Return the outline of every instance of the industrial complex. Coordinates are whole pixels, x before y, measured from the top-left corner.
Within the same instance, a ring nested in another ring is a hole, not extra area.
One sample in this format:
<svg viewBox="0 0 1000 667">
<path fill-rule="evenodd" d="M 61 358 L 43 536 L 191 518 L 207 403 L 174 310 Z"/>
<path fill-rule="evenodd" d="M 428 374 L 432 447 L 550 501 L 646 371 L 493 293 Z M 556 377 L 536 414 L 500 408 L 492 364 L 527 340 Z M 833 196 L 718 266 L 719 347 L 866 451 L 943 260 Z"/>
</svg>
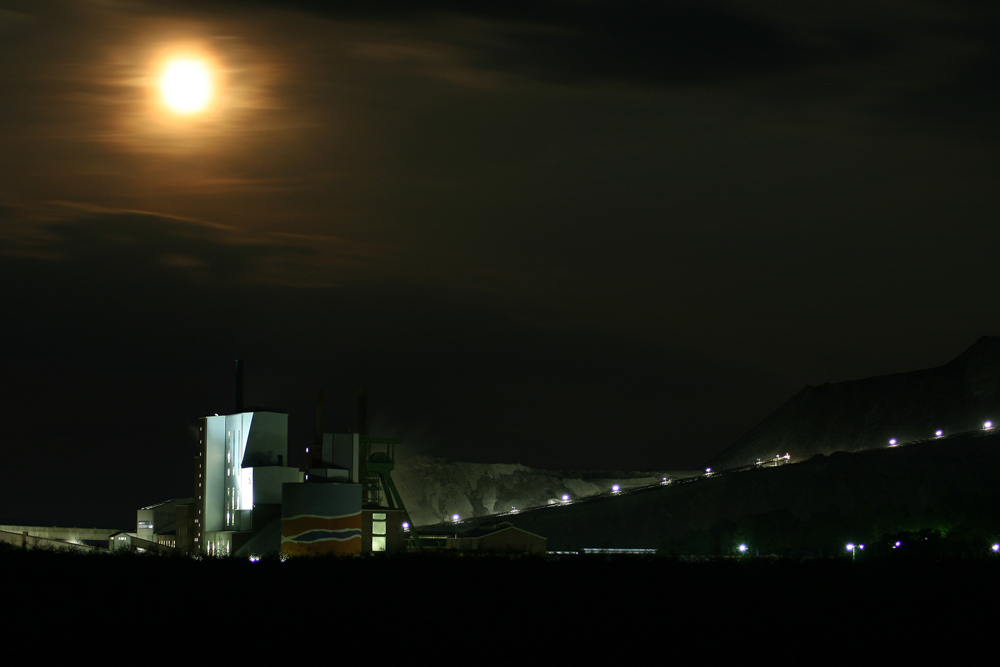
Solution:
<svg viewBox="0 0 1000 667">
<path fill-rule="evenodd" d="M 839 533 L 828 525 L 866 525 L 873 507 L 885 509 L 899 531 L 936 528 L 959 507 L 972 516 L 996 504 L 996 472 L 1000 463 L 1000 431 L 995 426 L 1000 338 L 985 338 L 943 367 L 805 389 L 702 471 L 677 471 L 636 484 L 601 477 L 609 489 L 604 493 L 578 479 L 572 490 L 550 475 L 541 476 L 530 490 L 529 470 L 517 465 L 462 467 L 454 476 L 467 486 L 440 482 L 448 477 L 437 464 L 416 475 L 409 460 L 393 478 L 398 440 L 368 434 L 366 394 L 359 392 L 356 430 L 349 433 L 324 433 L 321 394 L 317 403 L 316 427 L 301 469 L 288 465 L 288 414 L 278 410 L 242 406 L 242 366 L 237 362 L 235 406 L 230 414 L 200 417 L 188 494 L 137 510 L 135 531 L 0 525 L 0 541 L 25 547 L 48 545 L 250 556 L 362 555 L 407 550 L 589 551 L 691 553 L 724 552 L 731 532 L 757 533 L 778 521 L 787 535 L 799 531 L 795 544 L 764 548 L 829 553 Z M 452 497 L 460 497 L 468 514 L 445 510 Z M 994 531 L 993 518 L 987 517 L 969 529 Z M 401 488 L 421 524 L 418 528 L 404 504 Z M 829 535 L 827 542 L 812 544 L 810 535 Z"/>
<path fill-rule="evenodd" d="M 391 476 L 398 439 L 369 436 L 366 431 L 367 398 L 363 390 L 358 393 L 358 429 L 351 433 L 324 433 L 322 423 L 322 391 L 318 399 L 315 440 L 306 449 L 306 463 L 302 470 L 288 465 L 288 414 L 264 408 L 243 409 L 242 364 L 237 360 L 235 406 L 233 414 L 200 417 L 193 494 L 139 509 L 135 532 L 117 532 L 107 537 L 109 548 L 148 551 L 176 551 L 216 555 L 346 556 L 414 549 L 511 549 L 545 552 L 545 540 L 506 523 L 480 529 L 476 535 L 433 535 L 422 546 Z"/>
<path fill-rule="evenodd" d="M 264 408 L 244 409 L 242 398 L 242 364 L 237 360 L 235 409 L 232 414 L 200 417 L 193 495 L 138 509 L 136 532 L 119 533 L 110 537 L 110 547 L 150 550 L 170 549 L 214 555 L 246 555 L 280 553 L 284 555 L 355 555 L 403 549 L 411 524 L 390 476 L 393 466 L 395 440 L 366 436 L 364 423 L 365 395 L 359 395 L 359 428 L 355 433 L 322 433 L 321 397 L 315 440 L 306 450 L 306 465 L 302 470 L 288 465 L 288 414 Z"/>
</svg>

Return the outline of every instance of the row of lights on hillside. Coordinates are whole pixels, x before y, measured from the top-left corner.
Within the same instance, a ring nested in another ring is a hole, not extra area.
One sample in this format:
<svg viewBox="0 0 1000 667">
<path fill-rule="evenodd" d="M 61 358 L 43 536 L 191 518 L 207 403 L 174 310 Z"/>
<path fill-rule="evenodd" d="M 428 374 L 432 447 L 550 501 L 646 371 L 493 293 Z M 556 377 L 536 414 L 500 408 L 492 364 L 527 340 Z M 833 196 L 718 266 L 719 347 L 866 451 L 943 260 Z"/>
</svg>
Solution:
<svg viewBox="0 0 1000 667">
<path fill-rule="evenodd" d="M 569 494 L 564 494 L 560 497 L 560 501 L 565 504 L 571 503 L 572 499 Z M 621 488 L 619 484 L 613 484 L 610 491 L 614 494 L 621 494 Z M 459 514 L 453 514 L 451 520 L 456 523 L 460 521 L 461 519 Z M 520 511 L 515 506 L 511 506 L 509 513 L 512 514 L 516 514 Z M 665 485 L 670 483 L 669 478 L 663 476 L 661 483 Z M 409 530 L 409 524 L 404 524 L 404 530 Z"/>
<path fill-rule="evenodd" d="M 572 500 L 569 494 L 563 494 L 559 500 L 564 504 L 568 504 Z M 775 456 L 774 461 L 789 460 L 790 456 L 787 453 L 783 456 L 779 454 Z M 614 484 L 611 488 L 612 494 L 619 494 L 621 490 L 620 484 Z M 994 428 L 992 421 L 986 421 L 983 426 L 983 430 L 990 430 Z M 663 485 L 669 485 L 672 481 L 667 477 L 663 477 L 660 483 Z M 894 438 L 889 440 L 889 446 L 894 448 L 898 444 L 897 440 Z M 713 470 L 709 467 L 705 469 L 705 476 L 713 476 Z M 456 523 L 460 521 L 460 516 L 457 514 L 452 514 L 452 521 Z M 935 437 L 943 437 L 944 431 L 939 429 L 935 433 Z M 518 509 L 512 505 L 510 512 L 512 515 L 518 513 Z M 848 550 L 853 552 L 854 545 L 848 545 Z M 863 544 L 857 548 L 864 549 Z M 405 529 L 409 529 L 407 525 Z"/>
<path fill-rule="evenodd" d="M 986 421 L 983 425 L 983 430 L 992 430 L 994 427 L 992 421 Z M 944 431 L 940 429 L 937 429 L 934 434 L 935 438 L 940 438 L 944 436 Z M 894 447 L 898 445 L 898 441 L 894 438 L 889 440 L 889 446 Z"/>
</svg>

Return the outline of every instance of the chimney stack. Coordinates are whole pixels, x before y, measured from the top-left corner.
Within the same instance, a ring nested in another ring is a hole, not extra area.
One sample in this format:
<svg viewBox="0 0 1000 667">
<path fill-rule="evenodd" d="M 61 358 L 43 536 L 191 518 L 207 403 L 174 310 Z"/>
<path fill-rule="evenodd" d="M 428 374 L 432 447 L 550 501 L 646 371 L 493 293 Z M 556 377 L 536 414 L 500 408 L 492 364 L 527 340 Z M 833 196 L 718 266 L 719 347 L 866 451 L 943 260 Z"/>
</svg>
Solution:
<svg viewBox="0 0 1000 667">
<path fill-rule="evenodd" d="M 235 414 L 243 413 L 243 365 L 242 360 L 236 359 L 236 366 L 235 389 Z"/>
<path fill-rule="evenodd" d="M 363 439 L 367 434 L 367 396 L 366 391 L 363 387 L 358 390 L 357 417 L 357 432 Z"/>
</svg>

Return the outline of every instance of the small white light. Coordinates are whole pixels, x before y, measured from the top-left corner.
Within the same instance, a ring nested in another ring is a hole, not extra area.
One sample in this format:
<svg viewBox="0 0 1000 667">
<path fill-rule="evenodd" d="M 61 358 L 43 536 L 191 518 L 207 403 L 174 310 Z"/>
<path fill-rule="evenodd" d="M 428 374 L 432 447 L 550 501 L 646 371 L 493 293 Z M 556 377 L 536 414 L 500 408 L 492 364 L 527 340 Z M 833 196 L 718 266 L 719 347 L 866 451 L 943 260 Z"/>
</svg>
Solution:
<svg viewBox="0 0 1000 667">
<path fill-rule="evenodd" d="M 563 494 L 561 498 L 562 502 L 567 502 L 570 500 L 570 496 L 566 494 Z"/>
<path fill-rule="evenodd" d="M 460 516 L 457 514 L 453 514 L 452 517 L 453 522 L 457 522 L 460 520 Z"/>
<path fill-rule="evenodd" d="M 518 513 L 518 511 L 516 507 L 514 506 L 512 506 L 510 512 L 511 513 Z"/>
<path fill-rule="evenodd" d="M 943 431 L 942 430 L 938 430 L 935 432 L 935 436 L 938 437 L 942 437 L 943 433 Z"/>
<path fill-rule="evenodd" d="M 618 493 L 620 490 L 620 486 L 616 484 L 612 486 L 612 492 L 614 493 Z"/>
<path fill-rule="evenodd" d="M 403 522 L 402 526 L 404 531 L 409 531 L 410 527 L 410 524 L 407 522 Z"/>
<path fill-rule="evenodd" d="M 747 550 L 747 546 L 744 544 L 740 544 L 738 548 L 741 553 L 745 553 Z"/>
<path fill-rule="evenodd" d="M 991 421 L 986 421 L 984 424 L 983 428 L 987 430 L 992 429 L 993 425 Z"/>
<path fill-rule="evenodd" d="M 889 440 L 889 445 L 892 446 L 896 446 L 897 442 L 898 441 L 894 438 L 893 438 Z"/>
<path fill-rule="evenodd" d="M 995 544 L 991 547 L 994 552 L 1000 552 L 1000 544 Z"/>
<path fill-rule="evenodd" d="M 855 548 L 855 545 L 852 543 L 850 543 L 846 545 L 846 549 L 847 551 L 851 551 L 853 552 Z"/>
</svg>

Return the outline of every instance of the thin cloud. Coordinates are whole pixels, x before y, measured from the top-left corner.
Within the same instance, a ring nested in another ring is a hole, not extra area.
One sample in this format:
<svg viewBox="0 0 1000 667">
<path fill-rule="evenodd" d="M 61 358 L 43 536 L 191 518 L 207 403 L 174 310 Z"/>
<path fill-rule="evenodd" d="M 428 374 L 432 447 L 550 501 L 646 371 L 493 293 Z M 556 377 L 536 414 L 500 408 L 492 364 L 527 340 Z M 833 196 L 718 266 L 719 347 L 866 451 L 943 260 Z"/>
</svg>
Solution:
<svg viewBox="0 0 1000 667">
<path fill-rule="evenodd" d="M 140 280 L 158 267 L 165 267 L 193 280 L 229 284 L 269 284 L 304 287 L 332 286 L 364 278 L 364 267 L 375 264 L 386 255 L 386 248 L 327 235 L 309 235 L 253 231 L 192 219 L 133 210 L 117 210 L 85 204 L 59 202 L 37 207 L 7 205 L 0 207 L 4 230 L 0 238 L 0 253 L 12 257 L 44 259 L 72 265 L 98 267 L 102 272 L 116 271 L 132 280 Z"/>
</svg>

